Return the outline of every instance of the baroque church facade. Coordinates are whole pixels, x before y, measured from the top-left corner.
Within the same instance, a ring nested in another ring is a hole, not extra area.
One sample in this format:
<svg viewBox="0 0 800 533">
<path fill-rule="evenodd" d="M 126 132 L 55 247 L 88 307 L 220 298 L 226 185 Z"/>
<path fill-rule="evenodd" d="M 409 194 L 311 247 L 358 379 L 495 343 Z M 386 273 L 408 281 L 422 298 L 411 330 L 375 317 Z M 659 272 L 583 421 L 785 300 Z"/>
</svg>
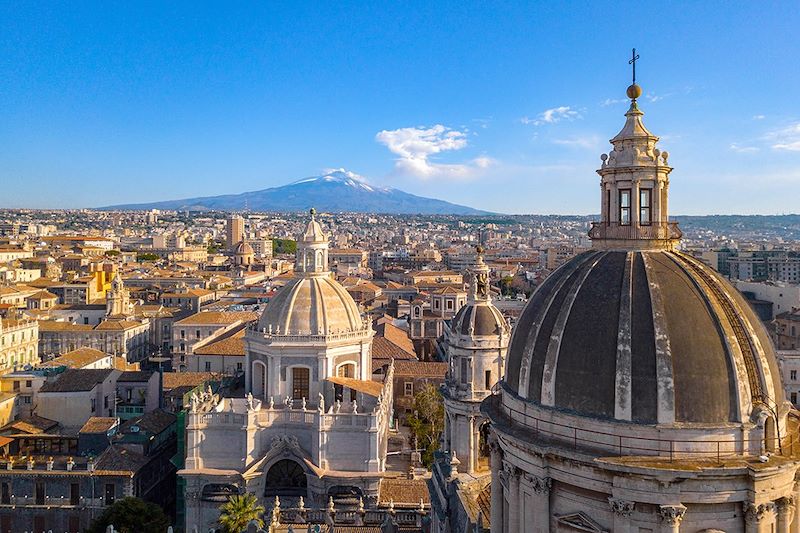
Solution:
<svg viewBox="0 0 800 533">
<path fill-rule="evenodd" d="M 185 480 L 186 528 L 195 526 L 204 532 L 217 526 L 220 505 L 232 494 L 252 492 L 268 507 L 277 497 L 296 506 L 323 508 L 336 504 L 369 509 L 377 505 L 379 486 L 385 472 L 389 426 L 392 415 L 393 374 L 391 365 L 382 383 L 371 380 L 371 348 L 374 332 L 347 291 L 334 279 L 328 268 L 328 236 L 324 233 L 312 210 L 306 229 L 298 236 L 295 277 L 270 300 L 257 324 L 246 332 L 245 398 L 222 398 L 210 393 L 193 399 L 187 418 L 185 468 L 178 473 Z"/>
<path fill-rule="evenodd" d="M 627 91 L 630 103 L 623 129 L 611 140 L 612 150 L 601 157 L 599 192 L 602 218 L 591 227 L 592 249 L 575 257 L 551 274 L 532 296 L 514 328 L 503 377 L 495 391 L 482 402 L 481 411 L 491 422 L 490 528 L 493 533 L 592 532 L 799 532 L 800 519 L 795 511 L 798 495 L 798 414 L 784 396 L 774 349 L 762 323 L 736 289 L 709 267 L 677 249 L 682 233 L 668 217 L 669 154 L 657 149 L 658 138 L 645 128 L 637 100 L 643 92 L 635 82 Z"/>
</svg>

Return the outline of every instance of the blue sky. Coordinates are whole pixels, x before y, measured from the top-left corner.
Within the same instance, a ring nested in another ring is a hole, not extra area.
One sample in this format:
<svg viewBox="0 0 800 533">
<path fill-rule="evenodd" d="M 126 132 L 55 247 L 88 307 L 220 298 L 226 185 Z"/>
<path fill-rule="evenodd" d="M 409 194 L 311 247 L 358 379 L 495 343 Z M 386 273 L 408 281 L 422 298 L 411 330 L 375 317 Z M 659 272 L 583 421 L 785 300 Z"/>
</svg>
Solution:
<svg viewBox="0 0 800 533">
<path fill-rule="evenodd" d="M 623 122 L 625 89 L 630 82 L 629 51 L 634 45 L 641 55 L 636 75 L 646 94 L 640 101 L 648 128 L 661 138 L 673 166 L 670 206 L 673 214 L 800 212 L 800 37 L 800 11 L 796 2 L 636 2 L 436 2 L 236 3 L 74 3 L 0 3 L 0 207 L 84 207 L 246 191 L 276 186 L 340 166 L 364 176 L 369 182 L 486 209 L 511 213 L 596 213 L 599 157 Z"/>
</svg>

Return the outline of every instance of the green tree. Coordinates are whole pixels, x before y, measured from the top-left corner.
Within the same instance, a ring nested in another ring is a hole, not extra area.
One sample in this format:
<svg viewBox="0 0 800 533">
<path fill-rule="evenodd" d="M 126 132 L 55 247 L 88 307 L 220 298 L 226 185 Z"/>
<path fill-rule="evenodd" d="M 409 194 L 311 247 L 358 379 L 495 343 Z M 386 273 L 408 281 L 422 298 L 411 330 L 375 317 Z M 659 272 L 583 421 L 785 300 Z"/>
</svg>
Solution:
<svg viewBox="0 0 800 533">
<path fill-rule="evenodd" d="M 415 394 L 413 404 L 413 414 L 407 417 L 406 424 L 410 427 L 413 437 L 422 449 L 422 461 L 425 466 L 429 466 L 433 461 L 433 454 L 438 448 L 444 424 L 444 405 L 442 395 L 436 385 L 429 383 Z"/>
<path fill-rule="evenodd" d="M 227 502 L 220 507 L 221 512 L 219 522 L 225 533 L 240 533 L 244 531 L 249 523 L 255 520 L 260 527 L 263 527 L 263 521 L 261 518 L 265 510 L 263 506 L 258 505 L 257 497 L 251 493 L 231 496 Z"/>
<path fill-rule="evenodd" d="M 151 253 L 141 253 L 137 255 L 137 262 L 154 261 L 155 261 L 161 258 L 157 254 Z"/>
<path fill-rule="evenodd" d="M 514 291 L 513 290 L 512 285 L 515 279 L 511 276 L 506 276 L 501 279 L 500 283 L 501 293 L 504 295 L 512 295 Z"/>
<path fill-rule="evenodd" d="M 118 250 L 113 249 L 105 252 L 105 256 L 110 257 L 112 257 L 119 256 L 121 252 Z"/>
<path fill-rule="evenodd" d="M 273 239 L 273 254 L 294 254 L 296 251 L 296 241 L 289 239 Z"/>
<path fill-rule="evenodd" d="M 126 497 L 115 502 L 102 513 L 98 518 L 94 520 L 86 533 L 105 533 L 109 525 L 113 525 L 115 531 L 122 533 L 164 533 L 170 525 L 169 520 L 160 506 L 134 497 Z"/>
</svg>

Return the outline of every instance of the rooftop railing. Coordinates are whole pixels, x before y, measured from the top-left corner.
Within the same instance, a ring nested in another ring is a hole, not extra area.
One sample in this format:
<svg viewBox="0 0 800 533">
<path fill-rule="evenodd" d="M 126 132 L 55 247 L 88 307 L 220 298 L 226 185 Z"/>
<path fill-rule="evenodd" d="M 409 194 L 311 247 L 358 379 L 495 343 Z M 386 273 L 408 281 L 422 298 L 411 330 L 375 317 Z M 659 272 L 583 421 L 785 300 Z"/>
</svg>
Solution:
<svg viewBox="0 0 800 533">
<path fill-rule="evenodd" d="M 677 222 L 655 223 L 647 224 L 633 223 L 625 225 L 614 222 L 593 222 L 588 235 L 593 239 L 661 240 L 672 240 L 682 238 L 682 233 Z"/>
<path fill-rule="evenodd" d="M 555 443 L 568 449 L 615 457 L 643 456 L 671 461 L 680 460 L 715 460 L 720 464 L 724 459 L 754 457 L 767 452 L 784 456 L 796 456 L 800 450 L 800 444 L 796 428 L 787 435 L 768 439 L 760 438 L 727 438 L 717 439 L 700 437 L 693 439 L 672 439 L 601 431 L 541 418 L 504 404 L 500 395 L 494 393 L 487 401 L 490 409 L 500 416 L 502 423 L 513 433 L 517 431 L 524 433 L 526 438 L 533 438 L 544 444 Z"/>
</svg>

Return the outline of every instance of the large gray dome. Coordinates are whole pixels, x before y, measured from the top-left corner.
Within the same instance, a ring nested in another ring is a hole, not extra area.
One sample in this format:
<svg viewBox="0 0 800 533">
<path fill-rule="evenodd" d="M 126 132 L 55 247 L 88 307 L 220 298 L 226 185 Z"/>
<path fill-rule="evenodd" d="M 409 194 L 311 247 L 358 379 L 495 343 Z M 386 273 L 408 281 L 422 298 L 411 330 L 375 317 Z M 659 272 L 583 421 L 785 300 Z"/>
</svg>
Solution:
<svg viewBox="0 0 800 533">
<path fill-rule="evenodd" d="M 646 423 L 728 423 L 749 419 L 755 402 L 781 404 L 784 400 L 775 354 L 765 328 L 735 288 L 704 264 L 686 254 L 670 251 L 610 251 L 592 250 L 577 256 L 550 275 L 533 295 L 515 326 L 510 347 L 505 380 L 509 389 L 528 401 L 593 417 L 610 418 Z"/>
</svg>

